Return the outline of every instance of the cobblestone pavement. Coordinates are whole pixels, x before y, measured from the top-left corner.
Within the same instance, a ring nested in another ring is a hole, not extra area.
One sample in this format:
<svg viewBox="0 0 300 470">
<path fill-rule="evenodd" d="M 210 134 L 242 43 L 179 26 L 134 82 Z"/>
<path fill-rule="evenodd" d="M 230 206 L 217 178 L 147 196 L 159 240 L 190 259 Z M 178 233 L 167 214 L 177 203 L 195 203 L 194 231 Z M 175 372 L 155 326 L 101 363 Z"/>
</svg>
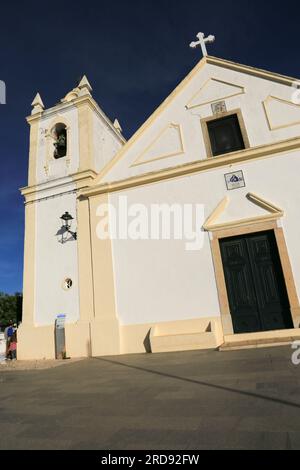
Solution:
<svg viewBox="0 0 300 470">
<path fill-rule="evenodd" d="M 222 353 L 213 351 L 97 358 L 73 362 L 64 361 L 64 366 L 37 370 L 5 370 L 5 366 L 0 366 L 0 422 L 1 430 L 0 449 L 122 449 L 170 450 L 231 449 L 300 449 L 300 366 L 294 366 L 291 361 L 292 350 L 287 347 Z"/>
</svg>

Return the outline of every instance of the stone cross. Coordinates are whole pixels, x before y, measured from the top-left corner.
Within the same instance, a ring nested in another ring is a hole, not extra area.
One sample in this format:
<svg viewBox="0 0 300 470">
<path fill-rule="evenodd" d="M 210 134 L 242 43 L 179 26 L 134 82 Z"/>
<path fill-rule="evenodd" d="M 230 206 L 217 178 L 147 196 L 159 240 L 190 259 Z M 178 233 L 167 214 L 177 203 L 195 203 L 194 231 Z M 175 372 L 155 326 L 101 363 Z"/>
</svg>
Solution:
<svg viewBox="0 0 300 470">
<path fill-rule="evenodd" d="M 201 47 L 204 58 L 205 57 L 208 55 L 206 46 L 207 42 L 209 44 L 214 42 L 215 40 L 215 36 L 211 35 L 206 38 L 205 39 L 205 34 L 200 32 L 200 33 L 197 34 L 197 38 L 200 40 L 196 42 L 192 42 L 190 45 L 191 48 L 194 48 Z"/>
</svg>

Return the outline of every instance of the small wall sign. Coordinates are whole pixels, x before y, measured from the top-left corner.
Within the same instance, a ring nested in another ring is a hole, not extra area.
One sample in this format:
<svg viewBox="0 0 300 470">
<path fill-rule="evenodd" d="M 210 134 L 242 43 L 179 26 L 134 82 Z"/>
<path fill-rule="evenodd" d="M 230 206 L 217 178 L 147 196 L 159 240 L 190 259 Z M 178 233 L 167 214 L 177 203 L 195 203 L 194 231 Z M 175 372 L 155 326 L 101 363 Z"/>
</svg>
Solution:
<svg viewBox="0 0 300 470">
<path fill-rule="evenodd" d="M 243 173 L 242 171 L 237 171 L 239 172 L 236 172 L 228 174 L 225 175 L 225 179 L 227 188 L 228 191 L 241 188 L 244 188 L 246 185 Z"/>
<path fill-rule="evenodd" d="M 56 317 L 56 328 L 59 329 L 64 329 L 66 320 L 66 315 L 62 314 Z"/>
</svg>

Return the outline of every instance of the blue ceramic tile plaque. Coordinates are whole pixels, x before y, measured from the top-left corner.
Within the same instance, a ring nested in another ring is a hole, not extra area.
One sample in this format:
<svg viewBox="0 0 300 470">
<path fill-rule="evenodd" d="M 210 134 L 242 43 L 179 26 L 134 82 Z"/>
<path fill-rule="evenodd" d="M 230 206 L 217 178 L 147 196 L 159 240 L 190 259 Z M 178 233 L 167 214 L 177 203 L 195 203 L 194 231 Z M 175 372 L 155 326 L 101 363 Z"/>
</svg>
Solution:
<svg viewBox="0 0 300 470">
<path fill-rule="evenodd" d="M 246 186 L 244 176 L 242 171 L 238 171 L 233 173 L 227 174 L 226 173 L 225 178 L 227 189 L 228 191 L 236 189 L 243 188 Z"/>
</svg>

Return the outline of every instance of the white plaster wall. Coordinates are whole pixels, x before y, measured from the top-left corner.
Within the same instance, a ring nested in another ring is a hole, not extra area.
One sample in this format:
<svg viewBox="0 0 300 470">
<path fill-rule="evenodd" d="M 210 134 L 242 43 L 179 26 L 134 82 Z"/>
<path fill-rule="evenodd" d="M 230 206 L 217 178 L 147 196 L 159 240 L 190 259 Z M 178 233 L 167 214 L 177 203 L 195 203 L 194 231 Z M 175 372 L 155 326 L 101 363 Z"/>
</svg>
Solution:
<svg viewBox="0 0 300 470">
<path fill-rule="evenodd" d="M 208 234 L 204 234 L 205 241 L 204 248 L 197 252 L 186 252 L 185 241 L 152 241 L 114 240 L 113 245 L 113 255 L 116 289 L 117 309 L 121 325 L 142 324 L 199 318 L 219 315 L 219 308 Z M 199 189 L 195 185 L 191 185 L 189 179 L 177 180 L 135 189 L 120 193 L 128 197 L 128 205 L 137 203 L 145 204 L 148 209 L 152 203 L 165 204 L 179 203 L 184 204 L 197 203 L 199 199 Z M 117 207 L 119 194 L 112 194 L 109 201 Z"/>
<path fill-rule="evenodd" d="M 72 230 L 76 231 L 77 224 L 76 217 L 76 202 L 75 185 L 70 183 L 68 187 L 64 187 L 64 191 L 73 191 L 73 193 L 58 196 L 36 202 L 36 269 L 35 278 L 36 288 L 35 311 L 34 319 L 37 326 L 50 325 L 54 325 L 57 314 L 66 314 L 68 323 L 76 322 L 79 318 L 78 269 L 77 246 L 77 242 L 72 240 L 64 244 L 59 243 L 61 237 L 56 235 L 61 227 L 61 222 L 60 218 L 63 213 L 67 211 L 75 218 L 72 225 Z M 72 289 L 65 291 L 62 287 L 63 281 L 67 278 L 71 278 L 74 283 Z M 59 195 L 59 188 L 56 191 Z M 55 193 L 53 189 L 51 194 Z"/>
<path fill-rule="evenodd" d="M 37 168 L 36 178 L 38 184 L 75 173 L 79 167 L 79 147 L 78 124 L 78 112 L 76 107 L 66 106 L 68 107 L 63 107 L 57 112 L 45 112 L 40 120 L 39 129 L 38 151 Z M 50 137 L 46 137 L 47 132 L 50 132 L 54 125 L 60 122 L 66 122 L 68 129 L 68 156 L 70 156 L 70 162 L 68 163 L 67 158 L 64 158 L 56 160 L 53 156 L 54 150 L 53 141 Z M 49 168 L 48 175 L 45 170 L 45 166 L 48 162 Z M 50 159 L 47 158 L 49 154 Z"/>
<path fill-rule="evenodd" d="M 100 172 L 104 167 L 114 156 L 122 146 L 122 144 L 120 140 L 102 119 L 94 112 L 93 115 L 93 128 L 94 136 L 95 158 L 95 167 L 97 172 Z"/>
<path fill-rule="evenodd" d="M 103 181 L 115 181 L 142 174 L 195 161 L 206 159 L 207 155 L 200 123 L 201 119 L 209 117 L 213 115 L 210 103 L 191 109 L 186 108 L 193 96 L 212 78 L 225 82 L 225 84 L 220 83 L 218 97 L 228 94 L 228 83 L 245 89 L 245 93 L 232 97 L 224 98 L 229 111 L 241 108 L 251 146 L 254 147 L 300 136 L 300 124 L 276 130 L 270 130 L 263 105 L 263 101 L 269 96 L 274 96 L 288 101 L 292 100 L 293 88 L 279 83 L 208 64 L 199 71 L 188 84 L 141 135 L 105 177 Z M 170 123 L 180 124 L 182 128 L 182 134 L 185 150 L 184 154 L 154 161 L 138 166 L 132 166 L 137 159 Z M 297 114 L 300 123 L 300 106 L 295 109 L 287 105 L 284 109 L 285 123 L 289 121 L 294 122 Z M 201 97 L 201 103 L 212 99 L 211 92 L 204 88 Z M 278 123 L 282 111 L 275 108 L 274 122 Z M 239 92 L 239 88 L 234 91 Z"/>
<path fill-rule="evenodd" d="M 121 323 L 125 325 L 171 321 L 216 316 L 220 315 L 219 305 L 208 233 L 206 233 L 204 246 L 201 250 L 194 252 L 187 252 L 182 241 L 147 241 L 113 240 L 113 258 L 115 278 L 117 309 Z M 223 198 L 228 195 L 231 202 L 219 222 L 235 220 L 262 215 L 267 213 L 246 199 L 247 192 L 253 192 L 283 209 L 286 215 L 282 221 L 298 293 L 300 296 L 300 254 L 299 250 L 300 228 L 299 216 L 300 198 L 299 185 L 300 163 L 300 152 L 293 152 L 288 154 L 254 161 L 225 168 L 214 170 L 113 194 L 109 201 L 117 207 L 119 195 L 128 196 L 128 204 L 135 203 L 145 204 L 148 208 L 153 203 L 184 203 L 205 204 L 205 217 L 209 216 Z M 224 176 L 228 172 L 243 170 L 247 188 L 227 192 Z"/>
</svg>

